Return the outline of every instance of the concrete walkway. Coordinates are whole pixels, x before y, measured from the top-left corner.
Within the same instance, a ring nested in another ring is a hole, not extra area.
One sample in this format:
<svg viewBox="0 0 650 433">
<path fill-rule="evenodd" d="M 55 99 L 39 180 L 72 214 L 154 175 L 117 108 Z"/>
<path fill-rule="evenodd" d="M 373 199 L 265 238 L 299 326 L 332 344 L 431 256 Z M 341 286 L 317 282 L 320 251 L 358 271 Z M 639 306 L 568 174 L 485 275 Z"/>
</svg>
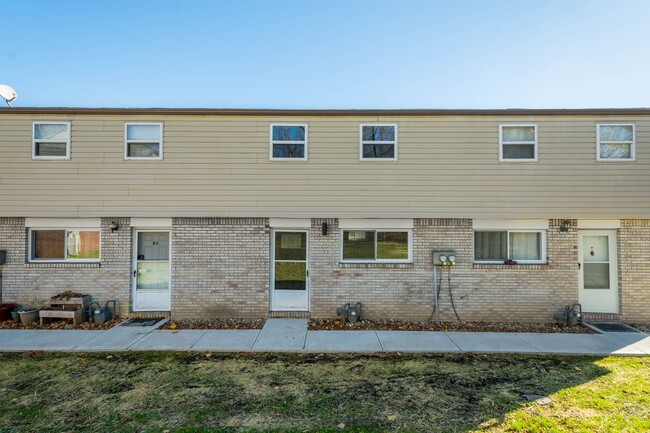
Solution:
<svg viewBox="0 0 650 433">
<path fill-rule="evenodd" d="M 104 331 L 68 330 L 0 330 L 0 351 L 30 351 L 34 350 L 86 352 L 97 351 L 143 351 L 162 350 L 171 351 L 260 352 L 373 353 L 377 352 L 432 353 L 501 353 L 587 355 L 621 355 L 650 356 L 650 336 L 644 333 L 564 334 L 441 332 L 417 331 L 307 331 L 307 319 L 268 319 L 262 330 L 156 330 L 161 323 L 146 327 L 121 325 Z"/>
</svg>

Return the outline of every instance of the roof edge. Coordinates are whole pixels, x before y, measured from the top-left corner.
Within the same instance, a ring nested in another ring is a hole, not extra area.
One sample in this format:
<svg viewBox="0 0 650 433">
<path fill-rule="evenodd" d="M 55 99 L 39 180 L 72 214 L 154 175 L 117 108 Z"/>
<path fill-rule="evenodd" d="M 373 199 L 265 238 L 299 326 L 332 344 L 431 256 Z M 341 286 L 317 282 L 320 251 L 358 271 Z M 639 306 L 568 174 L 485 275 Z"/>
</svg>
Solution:
<svg viewBox="0 0 650 433">
<path fill-rule="evenodd" d="M 99 115 L 156 115 L 160 114 L 171 115 L 232 115 L 249 116 L 264 115 L 287 116 L 519 116 L 544 115 L 650 115 L 649 107 L 629 108 L 590 108 L 568 109 L 256 109 L 204 108 L 100 108 L 78 107 L 0 107 L 0 115 L 5 114 L 76 114 Z"/>
</svg>

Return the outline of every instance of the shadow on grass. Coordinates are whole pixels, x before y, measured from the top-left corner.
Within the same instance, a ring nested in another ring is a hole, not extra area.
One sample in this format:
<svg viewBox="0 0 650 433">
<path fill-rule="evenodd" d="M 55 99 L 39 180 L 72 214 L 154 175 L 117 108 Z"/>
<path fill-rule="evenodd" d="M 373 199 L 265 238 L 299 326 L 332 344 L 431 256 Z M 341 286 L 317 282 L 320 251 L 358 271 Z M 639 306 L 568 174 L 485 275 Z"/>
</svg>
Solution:
<svg viewBox="0 0 650 433">
<path fill-rule="evenodd" d="M 178 431 L 389 431 L 458 432 L 486 428 L 500 423 L 505 415 L 523 405 L 521 394 L 549 394 L 589 382 L 611 372 L 595 363 L 598 358 L 498 355 L 264 355 L 169 353 L 57 354 L 31 353 L 27 354 L 0 354 L 0 408 L 0 431 L 81 431 L 85 432 Z"/>
</svg>

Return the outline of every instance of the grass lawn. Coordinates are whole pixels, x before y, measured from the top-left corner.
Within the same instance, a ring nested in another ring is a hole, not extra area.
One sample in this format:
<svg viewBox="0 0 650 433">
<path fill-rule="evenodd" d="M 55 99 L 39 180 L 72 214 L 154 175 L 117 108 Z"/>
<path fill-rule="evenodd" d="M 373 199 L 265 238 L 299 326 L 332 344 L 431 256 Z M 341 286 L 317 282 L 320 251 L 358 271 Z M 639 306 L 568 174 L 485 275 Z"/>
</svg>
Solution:
<svg viewBox="0 0 650 433">
<path fill-rule="evenodd" d="M 650 358 L 617 358 L 469 355 L 263 355 L 214 354 L 196 353 L 10 354 L 0 354 L 0 431 L 82 432 L 323 431 L 521 432 L 650 432 Z M 521 393 L 548 394 L 553 401 L 545 406 L 522 402 Z"/>
</svg>

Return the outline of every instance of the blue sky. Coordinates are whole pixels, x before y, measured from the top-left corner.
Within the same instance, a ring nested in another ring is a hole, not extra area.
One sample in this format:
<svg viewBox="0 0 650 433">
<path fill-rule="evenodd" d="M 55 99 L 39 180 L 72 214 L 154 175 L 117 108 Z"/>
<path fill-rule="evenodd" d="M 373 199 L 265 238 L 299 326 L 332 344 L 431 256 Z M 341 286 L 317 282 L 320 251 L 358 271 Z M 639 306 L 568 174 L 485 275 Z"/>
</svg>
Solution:
<svg viewBox="0 0 650 433">
<path fill-rule="evenodd" d="M 13 106 L 164 107 L 307 108 L 555 108 L 650 106 L 650 0 L 520 0 L 390 1 L 378 0 L 266 1 L 130 0 L 126 1 L 0 0 L 0 14 L 4 17 L 0 42 L 0 83 L 12 85 L 20 96 Z"/>
</svg>

